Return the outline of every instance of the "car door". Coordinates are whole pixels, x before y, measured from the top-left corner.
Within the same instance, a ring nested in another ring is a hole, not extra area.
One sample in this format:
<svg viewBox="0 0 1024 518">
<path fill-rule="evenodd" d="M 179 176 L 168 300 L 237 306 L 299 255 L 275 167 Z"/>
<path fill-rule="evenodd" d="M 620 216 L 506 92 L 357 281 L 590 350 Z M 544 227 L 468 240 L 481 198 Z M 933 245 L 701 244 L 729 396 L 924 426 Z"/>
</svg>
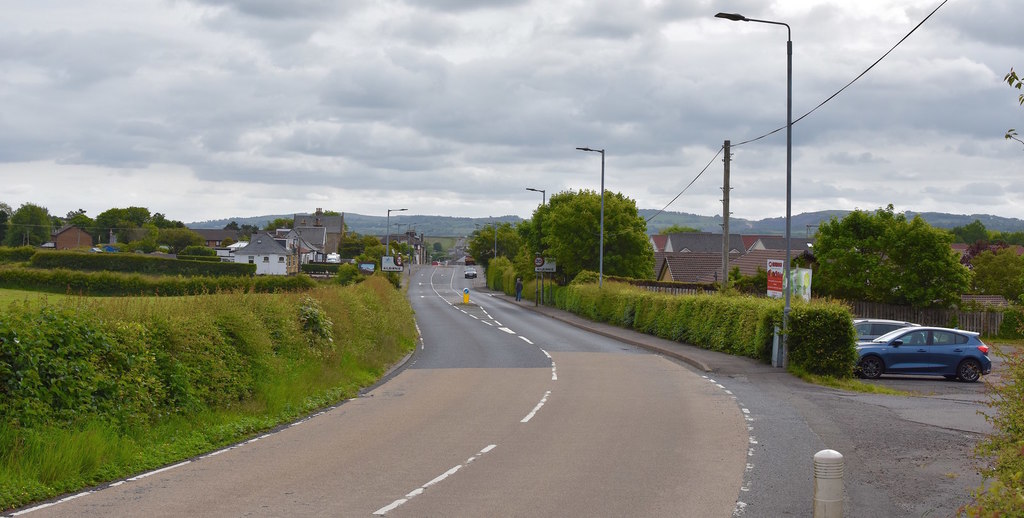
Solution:
<svg viewBox="0 0 1024 518">
<path fill-rule="evenodd" d="M 964 352 L 967 346 L 968 338 L 961 334 L 948 331 L 935 330 L 933 333 L 933 342 L 930 347 L 932 351 L 931 355 L 935 362 L 936 374 L 955 375 L 957 366 L 964 356 Z"/>
<path fill-rule="evenodd" d="M 905 333 L 891 342 L 887 352 L 886 367 L 886 372 L 906 373 L 910 374 L 922 372 L 934 367 L 934 361 L 930 355 L 928 330 L 913 330 Z M 897 346 L 896 341 L 901 342 Z"/>
</svg>

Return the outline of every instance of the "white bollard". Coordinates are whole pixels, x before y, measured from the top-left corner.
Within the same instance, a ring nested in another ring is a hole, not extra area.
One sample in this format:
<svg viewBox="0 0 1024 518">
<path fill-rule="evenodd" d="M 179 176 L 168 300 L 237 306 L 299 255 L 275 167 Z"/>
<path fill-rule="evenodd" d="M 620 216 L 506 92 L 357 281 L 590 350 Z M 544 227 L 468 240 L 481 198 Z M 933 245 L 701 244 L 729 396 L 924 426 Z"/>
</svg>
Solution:
<svg viewBox="0 0 1024 518">
<path fill-rule="evenodd" d="M 842 454 L 833 450 L 828 449 L 817 452 L 814 456 L 814 503 L 813 518 L 841 518 L 843 513 L 843 482 L 844 462 Z"/>
</svg>

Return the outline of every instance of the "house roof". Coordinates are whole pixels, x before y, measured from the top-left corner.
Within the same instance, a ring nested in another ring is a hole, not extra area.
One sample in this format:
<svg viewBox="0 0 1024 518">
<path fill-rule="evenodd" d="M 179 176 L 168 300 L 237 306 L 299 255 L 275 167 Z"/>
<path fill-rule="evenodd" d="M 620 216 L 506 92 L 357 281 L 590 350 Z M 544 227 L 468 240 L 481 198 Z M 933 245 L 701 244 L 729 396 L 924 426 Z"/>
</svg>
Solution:
<svg viewBox="0 0 1024 518">
<path fill-rule="evenodd" d="M 668 235 L 668 241 L 665 248 L 665 252 L 697 252 L 718 253 L 720 257 L 722 249 L 722 234 L 717 234 L 705 232 L 686 232 L 684 233 L 676 233 Z M 737 234 L 729 234 L 729 241 L 730 253 L 734 252 L 742 253 L 747 250 L 743 245 L 742 235 Z"/>
<path fill-rule="evenodd" d="M 966 295 L 961 295 L 961 300 L 964 302 L 974 302 L 984 306 L 1008 307 L 1009 303 L 1002 295 Z"/>
<path fill-rule="evenodd" d="M 55 237 L 65 232 L 75 229 L 87 235 L 91 235 L 89 233 L 82 229 L 74 225 L 67 224 L 51 234 L 51 237 Z"/>
<path fill-rule="evenodd" d="M 341 233 L 344 225 L 344 215 L 330 216 L 325 215 L 318 209 L 317 213 L 309 214 L 298 213 L 294 214 L 293 224 L 296 228 L 301 227 L 325 227 L 329 233 Z"/>
<path fill-rule="evenodd" d="M 721 275 L 722 265 L 722 252 L 674 252 L 664 254 L 664 262 L 659 270 L 658 279 L 689 283 L 708 282 L 713 282 Z M 738 257 L 738 254 L 731 254 L 731 257 Z"/>
<path fill-rule="evenodd" d="M 650 238 L 655 252 L 664 252 L 668 239 L 668 235 L 655 234 L 657 235 L 651 235 Z"/>
<path fill-rule="evenodd" d="M 787 247 L 786 238 L 783 236 L 762 236 L 752 245 L 747 250 L 774 250 L 785 251 Z M 800 237 L 791 236 L 789 247 L 791 251 L 795 250 L 801 252 L 813 249 L 814 238 Z"/>
<path fill-rule="evenodd" d="M 249 242 L 246 246 L 235 251 L 235 255 L 285 255 L 289 254 L 288 250 L 276 241 L 273 236 L 264 232 L 252 235 Z"/>
<path fill-rule="evenodd" d="M 315 246 L 319 249 L 321 249 L 325 246 L 327 239 L 327 227 L 298 227 L 298 226 L 289 232 L 290 237 L 292 235 L 296 236 L 307 243 Z"/>
<path fill-rule="evenodd" d="M 738 267 L 742 276 L 752 276 L 756 275 L 758 269 L 767 270 L 767 261 L 770 259 L 781 260 L 785 260 L 785 250 L 752 250 L 742 256 L 730 260 L 729 267 L 730 272 L 734 268 Z M 794 248 L 791 251 L 791 259 L 800 256 L 803 252 Z"/>
</svg>

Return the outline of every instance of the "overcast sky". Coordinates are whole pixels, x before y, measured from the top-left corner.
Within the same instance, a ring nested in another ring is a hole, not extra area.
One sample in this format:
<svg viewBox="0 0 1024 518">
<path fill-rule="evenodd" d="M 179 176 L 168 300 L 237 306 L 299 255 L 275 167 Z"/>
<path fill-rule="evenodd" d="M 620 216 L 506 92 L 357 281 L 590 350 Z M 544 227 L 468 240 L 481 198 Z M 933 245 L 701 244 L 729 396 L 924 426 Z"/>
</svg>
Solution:
<svg viewBox="0 0 1024 518">
<path fill-rule="evenodd" d="M 708 215 L 721 214 L 722 161 L 715 156 L 727 138 L 735 144 L 786 125 L 786 27 L 715 19 L 718 11 L 789 23 L 793 32 L 793 118 L 808 112 L 871 65 L 941 4 L 943 0 L 729 0 L 286 0 L 36 0 L 5 4 L 0 49 L 0 199 L 14 208 L 31 201 L 58 215 L 82 208 L 92 217 L 111 207 L 143 206 L 182 222 L 328 209 L 383 217 L 389 208 L 408 208 L 410 214 L 482 217 L 514 214 L 528 218 L 541 199 L 527 187 L 557 191 L 600 188 L 601 155 L 577 151 L 576 147 L 606 148 L 605 188 L 634 199 L 639 207 L 661 209 L 713 161 L 712 165 L 668 210 Z M 1013 67 L 1024 72 L 1020 3 L 1009 0 L 950 0 L 873 70 L 793 128 L 793 213 L 832 209 L 876 209 L 892 203 L 897 209 L 1024 217 L 1024 144 L 1003 138 L 1007 128 L 1024 128 L 1024 110 L 1002 78 Z M 785 215 L 785 130 L 733 150 L 731 211 L 735 217 L 758 219 Z"/>
</svg>

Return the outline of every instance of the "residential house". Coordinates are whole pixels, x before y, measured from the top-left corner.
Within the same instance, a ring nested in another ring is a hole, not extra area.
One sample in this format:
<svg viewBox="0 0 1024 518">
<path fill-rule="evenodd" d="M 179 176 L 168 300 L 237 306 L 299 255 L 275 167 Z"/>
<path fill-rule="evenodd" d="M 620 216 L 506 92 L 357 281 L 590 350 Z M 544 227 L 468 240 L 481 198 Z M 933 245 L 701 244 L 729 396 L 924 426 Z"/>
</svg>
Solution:
<svg viewBox="0 0 1024 518">
<path fill-rule="evenodd" d="M 286 248 L 297 253 L 299 256 L 300 264 L 326 262 L 327 254 L 324 248 L 327 240 L 327 229 L 324 227 L 297 227 L 289 230 L 285 235 L 284 239 Z"/>
<path fill-rule="evenodd" d="M 93 238 L 89 233 L 73 225 L 65 225 L 50 236 L 56 250 L 63 250 L 79 248 L 91 247 L 93 243 Z"/>
<path fill-rule="evenodd" d="M 655 253 L 661 252 L 665 252 L 666 247 L 668 239 L 668 236 L 663 234 L 657 234 L 655 235 L 650 235 L 649 238 L 653 249 Z"/>
<path fill-rule="evenodd" d="M 252 234 L 248 244 L 234 252 L 234 262 L 256 264 L 256 275 L 286 275 L 298 272 L 298 257 L 275 239 L 272 235 L 264 232 Z"/>
<path fill-rule="evenodd" d="M 717 234 L 705 232 L 686 232 L 680 233 L 668 234 L 664 252 L 717 252 L 721 256 L 723 241 L 722 234 Z M 747 248 L 743 246 L 743 240 L 741 234 L 729 234 L 729 254 L 743 254 Z"/>
<path fill-rule="evenodd" d="M 236 230 L 222 229 L 189 229 L 201 236 L 206 247 L 215 248 L 223 246 L 223 241 L 230 240 L 233 242 L 237 242 L 240 236 L 240 232 Z"/>
<path fill-rule="evenodd" d="M 325 215 L 322 208 L 317 208 L 315 212 L 311 214 L 307 214 L 295 213 L 293 219 L 293 229 L 297 229 L 311 227 L 321 227 L 325 229 L 325 236 L 320 250 L 325 254 L 330 253 L 337 253 L 339 245 L 344 234 L 344 213 L 336 216 L 330 215 Z M 312 244 L 318 244 L 316 241 L 308 240 Z"/>
<path fill-rule="evenodd" d="M 721 251 L 717 252 L 686 252 L 664 253 L 663 259 L 657 273 L 657 281 L 670 281 L 690 283 L 713 283 L 718 282 L 721 275 L 723 262 Z M 741 257 L 740 252 L 730 254 L 730 259 Z"/>
</svg>

